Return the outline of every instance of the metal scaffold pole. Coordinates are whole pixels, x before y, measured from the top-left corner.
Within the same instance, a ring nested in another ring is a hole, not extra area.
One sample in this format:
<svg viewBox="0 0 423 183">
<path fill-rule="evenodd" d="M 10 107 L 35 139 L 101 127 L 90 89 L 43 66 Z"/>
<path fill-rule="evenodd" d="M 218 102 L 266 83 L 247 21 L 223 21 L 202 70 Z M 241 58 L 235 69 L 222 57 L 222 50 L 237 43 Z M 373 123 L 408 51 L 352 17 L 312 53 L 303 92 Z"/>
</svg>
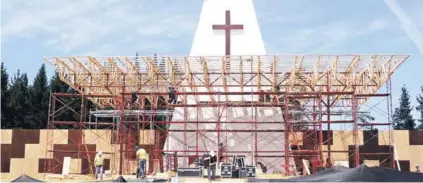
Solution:
<svg viewBox="0 0 423 183">
<path fill-rule="evenodd" d="M 409 55 L 294 55 L 246 56 L 177 57 L 167 56 L 168 64 L 158 65 L 151 56 L 130 57 L 124 56 L 96 57 L 53 57 L 44 59 L 56 68 L 61 79 L 79 94 L 63 93 L 59 94 L 51 93 L 48 129 L 54 129 L 61 126 L 67 126 L 77 130 L 85 130 L 86 125 L 91 129 L 91 114 L 95 117 L 95 129 L 83 133 L 100 133 L 98 129 L 111 129 L 112 154 L 120 155 L 112 160 L 118 165 L 113 165 L 115 171 L 122 175 L 128 173 L 127 164 L 132 148 L 135 127 L 145 131 L 149 124 L 152 133 L 154 158 L 162 162 L 160 154 L 166 152 L 173 152 L 177 159 L 183 160 L 182 166 L 187 166 L 187 158 L 195 153 L 196 157 L 209 150 L 207 145 L 216 143 L 209 134 L 217 135 L 217 145 L 225 141 L 228 148 L 222 151 L 218 147 L 217 154 L 226 156 L 239 154 L 250 156 L 251 163 L 256 165 L 258 161 L 266 164 L 269 170 L 291 174 L 291 158 L 298 169 L 296 161 L 300 158 L 309 160 L 313 158 L 322 161 L 327 155 L 327 162 L 332 162 L 332 155 L 339 153 L 349 154 L 349 150 L 338 150 L 336 146 L 331 144 L 334 139 L 332 132 L 339 124 L 349 125 L 346 130 L 353 131 L 354 145 L 354 167 L 358 164 L 365 155 L 359 151 L 359 127 L 367 125 L 358 120 L 359 107 L 371 98 L 384 97 L 391 99 L 390 75 L 407 59 Z M 99 110 L 90 112 L 89 121 L 85 121 L 86 111 L 82 110 L 81 118 L 73 121 L 58 117 L 62 113 L 64 108 L 72 108 L 72 100 L 63 100 L 59 98 L 79 98 L 83 98 L 82 108 L 88 107 L 83 101 L 90 100 Z M 168 98 L 169 92 L 165 89 L 169 82 L 178 89 L 175 93 L 183 102 L 167 103 L 157 106 L 161 99 Z M 348 109 L 352 106 L 352 119 L 344 120 L 338 108 L 343 107 Z M 131 110 L 125 110 L 126 98 L 135 94 L 140 100 L 131 104 Z M 48 135 L 49 156 L 56 152 L 53 148 L 53 132 Z M 44 167 L 51 170 L 61 165 L 48 160 Z M 388 125 L 391 131 L 391 118 L 386 122 L 376 122 L 371 125 Z M 387 86 L 387 93 L 376 93 L 385 82 Z M 160 107 L 175 109 L 170 114 L 164 113 Z M 388 116 L 392 114 L 392 101 L 388 100 Z M 194 107 L 196 111 L 196 117 L 191 119 L 189 112 Z M 273 115 L 266 109 L 278 109 Z M 298 129 L 298 125 L 305 125 L 307 129 Z M 246 142 L 251 143 L 249 147 L 242 147 Z M 166 119 L 156 117 L 166 114 Z M 166 150 L 162 143 L 168 141 Z M 205 129 L 214 125 L 216 129 Z M 393 134 L 389 133 L 393 145 Z M 87 156 L 92 153 L 85 149 Z M 188 102 L 189 97 L 196 98 Z M 212 113 L 204 109 L 217 111 Z M 303 117 L 297 119 L 297 113 Z M 204 114 L 210 115 L 205 120 Z M 267 97 L 276 99 L 268 101 Z M 110 117 L 112 121 L 103 120 Z M 223 96 L 226 101 L 220 101 Z M 229 147 L 229 141 L 234 147 Z M 225 111 L 227 116 L 222 117 Z M 307 146 L 301 143 L 312 144 Z M 170 148 L 169 141 L 173 143 Z"/>
</svg>

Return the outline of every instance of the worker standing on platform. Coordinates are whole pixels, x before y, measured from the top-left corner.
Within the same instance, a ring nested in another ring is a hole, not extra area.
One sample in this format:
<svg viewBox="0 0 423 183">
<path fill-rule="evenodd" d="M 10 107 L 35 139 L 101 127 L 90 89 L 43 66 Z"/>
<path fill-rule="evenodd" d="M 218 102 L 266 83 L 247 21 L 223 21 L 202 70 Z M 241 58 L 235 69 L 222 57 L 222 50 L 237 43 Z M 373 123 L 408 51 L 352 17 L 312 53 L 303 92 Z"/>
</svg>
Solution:
<svg viewBox="0 0 423 183">
<path fill-rule="evenodd" d="M 136 155 L 138 159 L 139 173 L 138 171 L 139 177 L 144 178 L 145 176 L 145 169 L 146 159 L 147 153 L 145 149 L 141 147 L 140 146 L 136 153 Z"/>
<path fill-rule="evenodd" d="M 104 159 L 102 155 L 102 151 L 99 151 L 96 156 L 94 160 L 95 166 L 95 178 L 97 181 L 98 175 L 99 173 L 100 175 L 100 180 L 103 180 L 103 173 Z"/>
<path fill-rule="evenodd" d="M 177 100 L 176 91 L 174 87 L 170 86 L 168 87 L 169 91 L 169 98 L 168 103 L 172 104 L 176 104 Z"/>
</svg>

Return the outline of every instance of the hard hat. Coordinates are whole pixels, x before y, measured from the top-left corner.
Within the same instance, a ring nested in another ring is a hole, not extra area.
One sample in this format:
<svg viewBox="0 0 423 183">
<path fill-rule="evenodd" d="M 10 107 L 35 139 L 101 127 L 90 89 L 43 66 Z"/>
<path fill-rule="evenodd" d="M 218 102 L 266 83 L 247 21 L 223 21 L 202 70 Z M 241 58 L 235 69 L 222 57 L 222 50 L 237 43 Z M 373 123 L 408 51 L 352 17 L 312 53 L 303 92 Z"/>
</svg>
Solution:
<svg viewBox="0 0 423 183">
<path fill-rule="evenodd" d="M 98 155 L 102 155 L 102 151 L 100 151 L 99 150 Z"/>
<path fill-rule="evenodd" d="M 212 156 L 216 155 L 215 154 L 214 151 L 210 151 L 209 155 L 210 154 Z"/>
</svg>

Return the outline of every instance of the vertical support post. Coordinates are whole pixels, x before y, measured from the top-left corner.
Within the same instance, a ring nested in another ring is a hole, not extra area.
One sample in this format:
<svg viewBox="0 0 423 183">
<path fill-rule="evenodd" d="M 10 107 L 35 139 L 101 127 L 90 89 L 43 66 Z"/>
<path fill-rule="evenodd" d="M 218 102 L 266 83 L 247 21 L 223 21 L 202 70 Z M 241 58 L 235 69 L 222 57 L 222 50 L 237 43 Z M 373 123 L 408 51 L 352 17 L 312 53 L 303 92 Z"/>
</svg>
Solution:
<svg viewBox="0 0 423 183">
<path fill-rule="evenodd" d="M 228 126 L 229 126 L 227 122 L 225 125 L 225 148 L 226 146 L 225 150 L 224 159 L 225 157 L 227 161 L 228 153 Z M 228 110 L 225 111 L 226 116 L 228 116 L 229 112 L 228 114 Z M 228 160 L 227 162 L 229 162 Z"/>
<path fill-rule="evenodd" d="M 92 129 L 91 128 L 92 124 L 91 126 L 92 122 L 91 112 L 91 108 L 88 113 L 88 117 L 89 127 L 88 129 Z"/>
<path fill-rule="evenodd" d="M 392 101 L 391 79 L 389 78 L 386 83 L 386 87 L 387 91 L 386 93 L 390 94 L 387 97 L 387 109 L 388 119 L 388 123 L 390 123 L 388 126 L 389 143 L 392 147 L 389 152 L 391 161 L 391 168 L 395 169 L 395 164 L 397 167 L 397 169 L 401 171 L 400 165 L 399 162 L 396 157 L 397 157 L 396 153 L 394 135 L 392 130 L 393 126 L 392 119 L 393 110 Z"/>
<path fill-rule="evenodd" d="M 221 114 L 222 114 L 223 114 L 223 110 L 222 109 L 222 113 L 220 111 L 220 90 L 218 90 L 218 112 L 217 131 L 217 159 L 216 157 L 217 163 L 216 168 L 219 169 L 220 169 L 219 167 L 220 159 L 219 161 L 220 153 L 222 152 L 219 152 L 220 136 L 220 124 Z M 225 103 L 226 105 L 228 104 L 226 103 Z M 227 95 L 226 98 L 227 100 Z"/>
<path fill-rule="evenodd" d="M 330 77 L 330 73 L 332 71 L 327 72 L 327 84 L 326 89 L 328 93 L 327 96 L 327 103 L 326 101 L 327 109 L 327 122 L 328 120 L 327 127 L 327 151 L 328 149 L 327 156 L 327 162 L 331 162 L 331 146 L 329 142 L 330 142 L 330 138 L 331 138 L 330 134 L 331 128 L 330 129 L 331 121 L 331 112 L 330 108 L 332 107 L 331 102 L 331 97 L 332 97 L 330 93 L 330 84 L 331 86 Z M 332 167 L 327 167 L 330 168 Z"/>
<path fill-rule="evenodd" d="M 285 150 L 284 163 L 285 173 L 288 177 L 290 175 L 289 168 L 289 157 L 290 159 L 289 153 L 290 155 L 289 148 L 289 135 L 290 127 L 289 122 L 290 124 L 289 116 L 288 111 L 289 113 L 288 106 L 289 108 L 287 93 L 285 93 L 284 98 L 284 107 L 285 125 L 284 134 L 285 138 L 284 143 L 285 143 L 284 152 Z"/>
<path fill-rule="evenodd" d="M 142 114 L 142 118 L 141 129 L 144 130 L 145 130 L 146 126 L 146 114 L 144 111 Z M 146 107 L 145 106 L 145 99 L 146 99 L 143 95 L 142 99 L 142 103 L 145 110 Z M 151 109 L 151 103 L 150 105 L 150 111 Z M 151 114 L 150 115 L 151 117 Z"/>
<path fill-rule="evenodd" d="M 125 127 L 123 122 L 125 119 L 125 113 L 124 115 L 125 109 L 125 94 L 124 96 L 125 90 L 125 85 L 122 85 L 121 105 L 120 108 L 121 109 L 120 113 L 120 118 L 118 126 L 120 126 L 119 131 L 118 129 L 119 134 L 120 152 L 119 172 L 119 175 L 123 175 L 123 171 L 124 151 L 124 141 Z M 122 79 L 125 79 L 125 77 L 123 76 L 124 78 Z"/>
<path fill-rule="evenodd" d="M 88 150 L 87 144 L 85 142 L 85 135 L 83 130 L 83 126 L 85 129 L 85 125 L 83 123 L 85 120 L 85 111 L 87 110 L 83 109 L 86 107 L 85 103 L 87 102 L 84 95 L 81 95 L 81 103 L 80 120 L 79 129 L 81 132 L 81 137 L 80 137 L 82 145 L 83 144 L 85 144 L 84 147 L 88 161 L 90 165 L 92 164 L 92 162 L 89 155 Z M 94 172 L 92 166 L 89 166 L 90 173 L 93 174 Z M 79 157 L 79 153 L 78 151 L 78 155 Z M 78 150 L 79 152 L 79 147 Z"/>
<path fill-rule="evenodd" d="M 84 104 L 85 102 L 84 97 L 85 99 L 84 95 L 81 95 L 81 106 L 80 106 L 81 108 L 80 113 L 79 128 L 81 130 L 83 129 L 84 123 L 83 123 L 85 120 L 85 113 L 84 106 L 85 108 Z"/>
<path fill-rule="evenodd" d="M 150 116 L 151 114 L 150 121 L 150 125 L 149 123 L 150 129 L 150 139 L 152 138 L 154 139 L 153 152 L 150 152 L 152 156 L 149 156 L 148 159 L 148 164 L 147 162 L 148 167 L 153 167 L 152 170 L 150 168 L 149 171 L 155 171 L 155 168 L 154 159 L 158 158 L 158 156 L 160 149 L 160 135 L 159 130 L 155 131 L 153 122 L 155 119 L 156 115 L 155 111 L 157 107 L 158 106 L 154 105 L 151 107 Z"/>
<path fill-rule="evenodd" d="M 53 93 L 52 96 L 52 108 L 51 121 L 49 121 L 50 126 L 49 124 L 49 126 L 52 127 L 55 125 L 50 122 L 54 122 L 55 120 L 56 104 L 56 99 L 57 99 L 55 95 L 55 93 Z"/>
<path fill-rule="evenodd" d="M 197 106 L 196 109 L 196 158 L 200 157 L 199 156 L 199 151 L 198 153 L 199 149 L 199 122 L 198 118 L 199 112 L 199 106 Z"/>
<path fill-rule="evenodd" d="M 354 167 L 360 166 L 359 165 L 359 153 L 358 136 L 358 130 L 357 115 L 358 111 L 357 102 L 358 104 L 357 98 L 355 92 L 354 92 L 352 96 L 352 104 L 353 102 L 352 109 L 353 125 L 353 134 L 354 152 Z"/>
<path fill-rule="evenodd" d="M 47 129 L 47 137 L 46 156 L 44 157 L 51 159 L 53 159 L 48 157 L 49 153 L 49 147 L 53 150 L 52 146 L 53 136 L 53 132 L 51 129 L 51 119 L 54 120 L 54 115 L 55 109 L 51 107 L 55 107 L 54 102 L 55 104 L 55 100 L 52 101 L 53 97 L 51 90 L 50 89 L 49 106 L 48 110 Z M 51 167 L 51 161 L 47 161 L 47 162 L 44 167 L 44 169 L 46 173 L 50 173 Z M 53 102 L 53 106 L 52 104 Z"/>
<path fill-rule="evenodd" d="M 188 114 L 187 101 L 187 97 L 186 90 L 184 90 L 184 103 L 184 130 L 183 134 L 184 138 L 184 157 L 183 166 L 187 166 L 188 159 L 187 156 L 188 147 L 187 140 L 187 128 Z"/>
<path fill-rule="evenodd" d="M 171 121 L 170 120 L 169 114 L 166 114 L 166 121 L 165 136 L 165 140 L 167 140 L 167 144 L 166 142 L 167 148 L 165 149 L 169 150 L 170 148 L 170 138 L 169 133 L 170 125 L 172 124 L 167 124 Z M 166 157 L 167 165 L 167 171 L 169 171 L 171 169 L 169 157 L 167 156 L 169 156 L 167 153 Z M 163 156 L 165 156 L 164 154 Z"/>
<path fill-rule="evenodd" d="M 323 107 L 322 106 L 323 101 L 322 94 L 319 94 L 319 104 L 318 102 L 319 114 L 318 122 L 319 128 L 319 136 L 318 134 L 319 140 L 318 138 L 319 146 L 319 150 L 320 160 L 321 160 L 325 159 L 323 157 L 323 129 L 322 118 L 323 116 L 322 111 Z"/>
<path fill-rule="evenodd" d="M 316 104 L 317 104 L 316 97 L 313 97 L 313 105 L 312 109 L 313 119 L 313 124 L 312 122 L 313 128 L 313 133 L 314 139 L 318 140 L 318 135 L 317 126 L 318 124 L 317 119 Z M 312 148 L 316 151 L 320 150 L 319 149 L 319 144 L 315 143 L 314 147 Z M 316 155 L 313 155 L 313 158 L 317 156 L 320 157 L 317 153 Z M 323 159 L 319 158 L 320 161 Z"/>
<path fill-rule="evenodd" d="M 254 131 L 255 135 L 255 143 L 254 145 L 255 151 L 254 155 L 255 159 L 253 166 L 257 166 L 256 165 L 258 161 L 257 162 L 258 154 L 258 131 L 257 133 L 258 127 L 257 118 L 258 114 L 257 107 L 254 107 L 254 117 L 255 133 Z"/>
</svg>

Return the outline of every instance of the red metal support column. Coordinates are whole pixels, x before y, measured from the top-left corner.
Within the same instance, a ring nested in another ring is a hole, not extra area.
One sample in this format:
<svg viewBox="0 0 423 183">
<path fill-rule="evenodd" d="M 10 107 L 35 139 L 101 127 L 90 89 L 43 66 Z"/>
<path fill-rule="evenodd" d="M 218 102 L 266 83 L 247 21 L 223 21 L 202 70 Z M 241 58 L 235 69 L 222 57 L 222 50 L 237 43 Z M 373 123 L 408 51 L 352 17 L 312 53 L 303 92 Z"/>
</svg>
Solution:
<svg viewBox="0 0 423 183">
<path fill-rule="evenodd" d="M 120 112 L 121 113 L 120 116 L 118 132 L 119 134 L 120 152 L 119 172 L 119 175 L 123 175 L 123 170 L 124 152 L 124 144 L 125 140 L 124 139 L 125 127 L 124 123 L 125 117 L 125 95 L 121 95 L 121 99 Z M 125 87 L 123 84 L 122 89 L 123 94 L 125 91 Z"/>
<path fill-rule="evenodd" d="M 284 133 L 285 139 L 284 141 L 285 145 L 284 149 L 285 153 L 284 162 L 285 173 L 288 177 L 290 175 L 289 168 L 289 157 L 290 159 L 289 153 L 290 155 L 289 146 L 289 133 L 290 131 L 289 124 L 291 121 L 289 120 L 289 116 L 288 111 L 289 113 L 288 106 L 289 108 L 288 102 L 288 98 L 286 94 L 284 96 L 284 106 L 285 126 Z"/>
<path fill-rule="evenodd" d="M 355 95 L 353 95 L 352 98 L 352 104 L 353 102 L 352 109 L 352 115 L 354 123 L 353 124 L 353 142 L 355 147 L 354 150 L 354 165 L 355 167 L 359 166 L 359 153 L 358 136 L 358 125 L 357 121 L 358 107 L 357 105 L 358 103 L 357 99 Z"/>
<path fill-rule="evenodd" d="M 196 115 L 197 113 L 196 118 L 196 122 L 197 120 L 196 127 L 196 158 L 200 157 L 199 156 L 198 151 L 199 153 L 199 125 L 198 120 L 199 122 L 198 118 L 199 114 L 199 107 L 197 107 L 196 110 Z"/>
<path fill-rule="evenodd" d="M 257 118 L 258 114 L 257 107 L 255 107 L 251 109 L 254 110 L 254 123 L 255 121 L 254 126 L 255 142 L 254 146 L 255 150 L 254 156 L 255 154 L 255 161 L 253 165 L 254 166 L 256 166 L 258 161 L 257 162 L 258 154 L 258 133 L 257 135 L 258 127 L 258 123 Z"/>
<path fill-rule="evenodd" d="M 227 157 L 223 159 L 228 160 L 225 162 L 229 162 L 227 156 L 228 158 L 228 147 L 227 149 L 228 145 L 228 124 L 226 120 L 225 126 L 225 130 L 224 128 L 225 134 L 225 145 L 224 143 L 225 149 L 224 147 L 225 151 L 224 157 Z M 229 110 L 227 110 L 225 112 L 227 117 L 229 115 L 229 111 L 228 113 Z"/>
<path fill-rule="evenodd" d="M 318 137 L 319 137 L 318 141 L 319 145 L 319 150 L 320 160 L 323 160 L 323 133 L 322 129 L 323 129 L 322 120 L 323 114 L 322 115 L 323 109 L 322 105 L 323 101 L 322 95 L 319 95 L 319 101 L 318 105 L 319 113 L 318 123 L 319 127 L 319 133 Z"/>
<path fill-rule="evenodd" d="M 54 121 L 55 111 L 55 101 L 56 103 L 55 97 L 50 90 L 49 105 L 48 113 L 47 126 L 47 139 L 46 154 L 46 158 L 53 159 L 53 155 L 51 156 L 52 158 L 49 158 L 50 153 L 49 151 L 50 149 L 53 150 L 53 131 L 51 130 L 52 126 L 51 120 L 52 121 Z M 47 161 L 47 162 L 44 167 L 46 173 L 50 173 L 52 164 L 51 161 Z"/>
<path fill-rule="evenodd" d="M 327 84 L 326 89 L 328 93 L 326 96 L 327 96 L 327 100 L 326 104 L 327 108 L 327 122 L 328 120 L 327 127 L 327 147 L 328 151 L 327 156 L 327 162 L 331 162 L 331 147 L 330 142 L 329 144 L 331 138 L 330 133 L 331 128 L 330 127 L 330 123 L 331 113 L 330 108 L 332 107 L 331 105 L 331 101 L 330 84 L 331 86 L 330 79 L 330 72 L 331 72 L 330 70 L 327 74 Z M 330 168 L 332 167 L 327 167 Z"/>
<path fill-rule="evenodd" d="M 319 144 L 317 143 L 319 138 L 318 132 L 317 125 L 319 125 L 317 121 L 317 113 L 316 109 L 317 107 L 317 103 L 316 98 L 313 98 L 312 114 L 313 124 L 312 122 L 313 128 L 313 135 L 316 142 L 315 143 L 313 147 L 313 149 L 317 151 L 321 149 L 319 149 Z M 320 154 L 317 154 L 312 157 L 314 158 L 318 158 L 321 162 L 322 160 L 319 155 Z"/>
<path fill-rule="evenodd" d="M 389 78 L 386 82 L 386 89 L 387 89 L 386 93 L 390 94 L 387 97 L 387 107 L 388 121 L 389 125 L 388 126 L 389 140 L 389 144 L 394 148 L 395 148 L 394 142 L 393 138 L 394 138 L 392 131 L 393 126 L 392 121 L 393 108 L 392 105 L 392 96 L 391 91 L 392 93 L 391 86 L 391 79 Z M 390 147 L 391 168 L 395 169 L 395 165 L 396 159 L 395 154 L 396 150 L 394 149 L 392 153 L 392 151 Z M 399 162 L 397 162 L 397 166 L 399 167 Z"/>
<path fill-rule="evenodd" d="M 220 162 L 219 157 L 221 152 L 219 152 L 220 136 L 220 124 L 222 114 L 221 116 L 222 113 L 223 115 L 223 110 L 228 108 L 223 107 L 222 112 L 220 112 L 220 108 L 218 108 L 217 126 L 217 148 L 218 146 L 217 151 L 217 169 L 219 169 L 218 165 L 219 165 Z M 220 102 L 220 91 L 218 91 L 218 102 Z M 227 99 L 226 97 L 225 99 Z M 214 149 L 213 147 L 212 149 Z"/>
<path fill-rule="evenodd" d="M 189 149 L 187 141 L 187 125 L 186 121 L 188 121 L 188 109 L 186 104 L 188 103 L 187 99 L 187 95 L 184 95 L 184 101 L 183 103 L 185 104 L 184 111 L 184 122 L 185 120 L 184 126 L 184 130 L 183 134 L 184 138 L 184 148 L 185 152 L 184 153 L 184 157 L 186 158 L 187 156 L 187 151 L 185 150 L 190 150 Z M 187 163 L 188 159 L 185 159 L 183 160 L 183 165 L 185 167 L 187 167 Z"/>
</svg>

